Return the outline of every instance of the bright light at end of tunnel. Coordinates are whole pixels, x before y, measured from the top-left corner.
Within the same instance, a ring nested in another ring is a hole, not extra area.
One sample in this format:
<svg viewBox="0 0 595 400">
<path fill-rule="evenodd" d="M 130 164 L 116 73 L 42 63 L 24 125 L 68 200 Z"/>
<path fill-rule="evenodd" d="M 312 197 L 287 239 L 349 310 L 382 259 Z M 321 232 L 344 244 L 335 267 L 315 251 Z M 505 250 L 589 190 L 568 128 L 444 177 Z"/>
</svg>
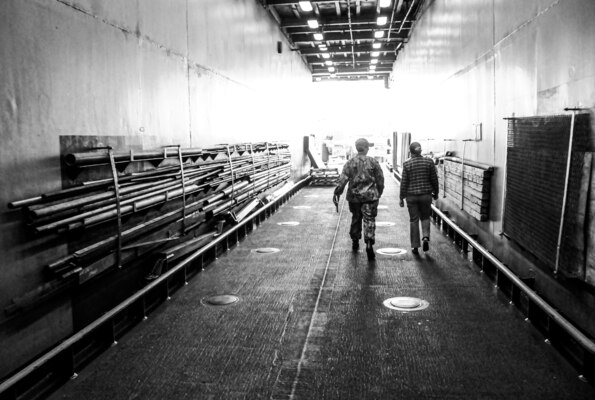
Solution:
<svg viewBox="0 0 595 400">
<path fill-rule="evenodd" d="M 307 22 L 309 27 L 313 29 L 315 29 L 319 27 L 319 24 L 317 20 L 308 20 Z"/>
<path fill-rule="evenodd" d="M 303 12 L 309 12 L 313 10 L 313 7 L 311 2 L 309 1 L 299 1 L 299 5 Z"/>
</svg>

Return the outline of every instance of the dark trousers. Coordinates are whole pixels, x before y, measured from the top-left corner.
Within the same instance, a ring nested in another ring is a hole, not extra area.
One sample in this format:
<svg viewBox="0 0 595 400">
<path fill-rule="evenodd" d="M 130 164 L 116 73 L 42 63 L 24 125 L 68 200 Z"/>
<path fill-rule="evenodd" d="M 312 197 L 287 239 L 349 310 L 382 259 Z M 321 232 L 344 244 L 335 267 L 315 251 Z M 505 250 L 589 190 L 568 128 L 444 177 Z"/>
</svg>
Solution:
<svg viewBox="0 0 595 400">
<path fill-rule="evenodd" d="M 412 248 L 420 247 L 420 233 L 419 224 L 421 220 L 422 234 L 423 237 L 430 237 L 430 222 L 431 210 L 432 196 L 428 194 L 426 195 L 419 195 L 407 196 L 406 201 L 410 219 L 410 239 Z"/>
<path fill-rule="evenodd" d="M 349 209 L 352 214 L 352 219 L 350 229 L 350 236 L 352 240 L 360 240 L 362 233 L 362 222 L 363 220 L 364 242 L 374 244 L 375 242 L 375 219 L 377 215 L 378 205 L 379 201 L 377 201 L 361 203 L 349 202 Z"/>
</svg>

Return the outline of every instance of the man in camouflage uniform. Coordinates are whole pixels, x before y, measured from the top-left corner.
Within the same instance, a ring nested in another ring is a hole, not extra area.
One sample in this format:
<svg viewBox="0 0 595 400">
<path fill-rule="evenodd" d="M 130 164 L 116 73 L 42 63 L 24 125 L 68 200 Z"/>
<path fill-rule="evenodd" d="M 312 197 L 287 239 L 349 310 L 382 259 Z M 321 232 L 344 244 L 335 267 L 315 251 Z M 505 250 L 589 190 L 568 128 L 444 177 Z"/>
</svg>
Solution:
<svg viewBox="0 0 595 400">
<path fill-rule="evenodd" d="M 365 139 L 359 139 L 354 143 L 358 154 L 347 162 L 344 166 L 333 196 L 334 203 L 338 204 L 339 198 L 348 182 L 349 186 L 346 197 L 352 217 L 350 232 L 350 236 L 352 240 L 352 249 L 356 252 L 359 248 L 359 242 L 362 232 L 362 221 L 363 219 L 364 240 L 366 244 L 366 252 L 369 260 L 375 258 L 373 247 L 375 240 L 375 219 L 377 215 L 378 203 L 384 189 L 384 179 L 381 167 L 375 159 L 367 156 L 369 149 L 369 142 Z"/>
</svg>

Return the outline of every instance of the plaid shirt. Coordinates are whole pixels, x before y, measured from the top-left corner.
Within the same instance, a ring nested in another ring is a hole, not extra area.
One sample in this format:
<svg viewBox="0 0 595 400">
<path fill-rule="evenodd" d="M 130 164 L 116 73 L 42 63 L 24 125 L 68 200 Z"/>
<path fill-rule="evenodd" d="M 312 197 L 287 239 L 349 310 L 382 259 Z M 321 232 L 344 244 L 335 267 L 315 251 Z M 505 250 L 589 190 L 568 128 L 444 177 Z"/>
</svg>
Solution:
<svg viewBox="0 0 595 400">
<path fill-rule="evenodd" d="M 414 155 L 403 163 L 403 170 L 400 188 L 400 199 L 404 199 L 408 196 L 416 195 L 429 194 L 438 195 L 439 191 L 439 184 L 435 165 L 433 161 L 420 155 Z"/>
<path fill-rule="evenodd" d="M 348 202 L 354 202 L 359 203 L 375 201 L 381 197 L 384 189 L 384 176 L 380 165 L 374 158 L 366 156 L 362 154 L 358 154 L 347 162 L 344 166 L 336 188 L 333 194 L 341 195 L 348 181 L 349 185 L 346 198 Z"/>
</svg>

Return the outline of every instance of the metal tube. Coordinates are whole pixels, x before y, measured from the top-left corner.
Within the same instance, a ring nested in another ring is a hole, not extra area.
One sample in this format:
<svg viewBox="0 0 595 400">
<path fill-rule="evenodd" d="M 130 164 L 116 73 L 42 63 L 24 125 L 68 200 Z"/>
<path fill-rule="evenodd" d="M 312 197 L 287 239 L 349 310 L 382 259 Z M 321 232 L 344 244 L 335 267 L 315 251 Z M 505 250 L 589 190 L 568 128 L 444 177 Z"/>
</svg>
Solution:
<svg viewBox="0 0 595 400">
<path fill-rule="evenodd" d="M 563 198 L 561 212 L 559 229 L 556 250 L 556 258 L 555 263 L 554 274 L 557 274 L 559 270 L 560 253 L 561 249 L 561 244 L 565 219 L 565 213 L 568 191 L 570 172 L 572 153 L 573 138 L 574 134 L 575 116 L 576 110 L 572 110 L 571 118 L 571 122 L 568 146 L 568 151 L 564 187 Z"/>
</svg>

